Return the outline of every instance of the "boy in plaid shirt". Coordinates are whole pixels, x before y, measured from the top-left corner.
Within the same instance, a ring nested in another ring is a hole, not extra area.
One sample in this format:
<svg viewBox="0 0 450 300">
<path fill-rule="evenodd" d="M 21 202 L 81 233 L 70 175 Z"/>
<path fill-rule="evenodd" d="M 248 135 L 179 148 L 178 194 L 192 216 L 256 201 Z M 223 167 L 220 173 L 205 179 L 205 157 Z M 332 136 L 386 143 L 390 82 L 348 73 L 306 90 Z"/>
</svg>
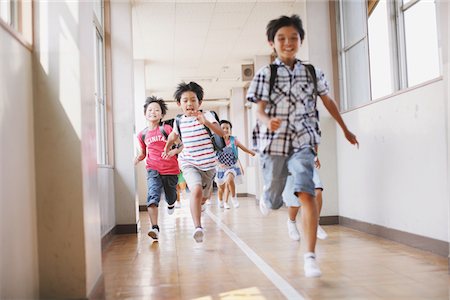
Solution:
<svg viewBox="0 0 450 300">
<path fill-rule="evenodd" d="M 257 115 L 258 121 L 253 133 L 253 141 L 255 149 L 259 152 L 264 184 L 263 194 L 259 202 L 262 214 L 267 215 L 270 209 L 279 209 L 283 203 L 282 194 L 289 171 L 294 179 L 294 193 L 299 199 L 302 205 L 301 216 L 307 251 L 304 255 L 304 269 L 306 277 L 317 277 L 322 274 L 315 258 L 315 250 L 318 214 L 313 179 L 315 148 L 320 142 L 319 120 L 316 108 L 315 85 L 308 73 L 307 69 L 301 61 L 297 59 L 296 55 L 305 35 L 301 20 L 296 14 L 290 17 L 282 16 L 269 22 L 266 32 L 269 43 L 278 56 L 273 64 L 277 65 L 275 82 L 272 90 L 270 86 L 271 68 L 266 66 L 259 70 L 252 81 L 247 94 L 247 99 L 257 104 Z M 317 83 L 317 92 L 326 108 L 342 129 L 346 138 L 351 144 L 358 145 L 357 137 L 348 130 L 333 99 L 328 94 L 329 90 L 327 82 L 321 70 L 315 68 Z"/>
</svg>

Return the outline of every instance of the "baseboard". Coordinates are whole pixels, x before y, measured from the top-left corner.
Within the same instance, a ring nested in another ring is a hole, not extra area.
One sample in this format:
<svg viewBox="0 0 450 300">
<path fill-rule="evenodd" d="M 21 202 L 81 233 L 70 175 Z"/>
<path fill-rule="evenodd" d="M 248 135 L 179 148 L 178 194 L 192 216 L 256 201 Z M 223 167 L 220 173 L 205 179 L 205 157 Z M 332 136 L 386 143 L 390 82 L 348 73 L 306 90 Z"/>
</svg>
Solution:
<svg viewBox="0 0 450 300">
<path fill-rule="evenodd" d="M 102 274 L 97 281 L 88 297 L 89 300 L 99 300 L 106 299 L 105 292 L 105 286 L 104 279 L 104 275 Z"/>
<path fill-rule="evenodd" d="M 114 229 L 116 228 L 112 228 L 109 232 L 104 235 L 101 240 L 101 250 L 104 251 L 109 245 L 113 238 L 114 234 Z"/>
<path fill-rule="evenodd" d="M 252 194 L 248 193 L 237 193 L 237 197 L 250 197 L 255 198 L 256 196 Z"/>
<path fill-rule="evenodd" d="M 321 216 L 319 222 L 320 225 L 338 225 L 339 223 L 339 216 Z"/>
<path fill-rule="evenodd" d="M 113 234 L 127 234 L 138 233 L 138 224 L 119 224 L 115 226 L 113 230 Z"/>
<path fill-rule="evenodd" d="M 449 255 L 449 243 L 444 241 L 426 237 L 389 228 L 374 224 L 369 223 L 340 216 L 339 219 L 339 224 L 360 231 L 371 234 L 390 240 L 397 242 L 416 248 L 434 253 L 441 256 L 448 257 Z M 450 265 L 450 257 L 449 259 L 449 267 Z"/>
</svg>

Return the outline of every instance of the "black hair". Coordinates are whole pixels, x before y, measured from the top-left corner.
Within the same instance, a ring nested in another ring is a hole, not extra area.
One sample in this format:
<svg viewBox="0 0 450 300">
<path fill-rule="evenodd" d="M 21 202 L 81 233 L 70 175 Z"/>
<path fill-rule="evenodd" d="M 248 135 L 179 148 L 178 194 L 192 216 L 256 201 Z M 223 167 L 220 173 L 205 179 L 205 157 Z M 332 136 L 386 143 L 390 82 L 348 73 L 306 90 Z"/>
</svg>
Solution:
<svg viewBox="0 0 450 300">
<path fill-rule="evenodd" d="M 187 85 L 184 81 L 178 85 L 176 90 L 174 94 L 174 98 L 179 102 L 180 102 L 182 94 L 189 91 L 194 92 L 200 102 L 203 100 L 203 93 L 204 95 L 203 89 L 200 85 L 195 82 L 189 82 Z"/>
<path fill-rule="evenodd" d="M 302 21 L 299 16 L 294 14 L 290 17 L 284 15 L 279 17 L 278 19 L 274 19 L 269 22 L 266 28 L 266 32 L 267 38 L 269 42 L 274 42 L 274 39 L 276 34 L 279 29 L 283 27 L 287 27 L 291 26 L 295 28 L 299 34 L 301 40 L 302 42 L 305 36 L 305 32 L 302 23 Z"/>
<path fill-rule="evenodd" d="M 162 115 L 164 116 L 167 112 L 167 106 L 163 99 L 159 98 L 155 96 L 149 96 L 151 97 L 147 97 L 144 106 L 144 114 L 146 113 L 147 109 L 148 106 L 152 103 L 158 103 L 161 109 Z"/>
<path fill-rule="evenodd" d="M 231 130 L 232 128 L 232 123 L 230 121 L 226 120 L 220 120 L 220 125 L 224 124 L 228 124 L 230 127 Z"/>
</svg>

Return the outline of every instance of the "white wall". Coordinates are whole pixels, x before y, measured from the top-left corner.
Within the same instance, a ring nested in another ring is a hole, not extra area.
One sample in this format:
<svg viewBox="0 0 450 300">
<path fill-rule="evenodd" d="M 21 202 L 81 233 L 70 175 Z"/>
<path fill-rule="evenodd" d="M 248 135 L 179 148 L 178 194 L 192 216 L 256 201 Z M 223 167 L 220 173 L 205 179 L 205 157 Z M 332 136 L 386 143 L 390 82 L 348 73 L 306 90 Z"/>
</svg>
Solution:
<svg viewBox="0 0 450 300">
<path fill-rule="evenodd" d="M 0 169 L 0 299 L 38 299 L 38 270 L 37 231 L 35 185 L 35 168 L 33 119 L 32 60 L 31 52 L 24 47 L 0 26 Z"/>
<path fill-rule="evenodd" d="M 110 4 L 111 10 L 111 36 L 112 82 L 114 142 L 115 174 L 114 178 L 116 209 L 116 224 L 123 225 L 133 225 L 138 224 L 138 203 L 136 195 L 135 171 L 133 163 L 135 151 L 134 148 L 134 137 L 135 113 L 133 81 L 134 66 L 133 61 L 131 11 L 131 4 L 127 2 L 112 1 Z"/>
<path fill-rule="evenodd" d="M 444 82 L 440 80 L 419 88 L 402 93 L 390 98 L 344 114 L 347 124 L 357 133 L 361 148 L 357 150 L 346 142 L 342 136 L 338 136 L 338 176 L 340 207 L 339 205 L 339 215 L 345 217 L 444 241 L 448 241 L 448 228 L 442 224 L 448 224 L 447 169 L 447 146 L 446 119 L 444 96 Z"/>
<path fill-rule="evenodd" d="M 145 82 L 145 62 L 142 60 L 134 60 L 134 91 L 135 113 L 135 133 L 134 140 L 135 156 L 139 153 L 139 146 L 137 138 L 137 133 L 144 129 L 147 125 L 144 114 L 143 108 L 146 98 L 145 91 L 146 93 Z M 136 171 L 136 178 L 137 194 L 139 205 L 146 205 L 147 182 L 146 180 L 147 176 L 146 165 L 145 160 L 144 160 L 135 167 Z"/>
</svg>

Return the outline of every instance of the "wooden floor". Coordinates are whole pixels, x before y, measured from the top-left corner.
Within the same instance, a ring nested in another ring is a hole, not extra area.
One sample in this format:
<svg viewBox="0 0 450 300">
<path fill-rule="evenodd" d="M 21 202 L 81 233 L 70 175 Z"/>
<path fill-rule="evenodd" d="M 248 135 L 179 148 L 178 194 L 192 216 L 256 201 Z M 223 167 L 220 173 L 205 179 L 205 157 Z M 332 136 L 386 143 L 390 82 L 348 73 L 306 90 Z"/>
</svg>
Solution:
<svg viewBox="0 0 450 300">
<path fill-rule="evenodd" d="M 147 212 L 140 212 L 141 230 L 139 234 L 115 236 L 104 252 L 103 263 L 106 299 L 341 299 L 449 299 L 449 278 L 446 258 L 336 225 L 323 227 L 329 234 L 328 240 L 318 241 L 316 254 L 324 276 L 318 279 L 306 278 L 303 274 L 303 244 L 289 239 L 286 226 L 287 209 L 281 209 L 264 218 L 261 214 L 253 198 L 239 198 L 241 205 L 238 209 L 221 210 L 214 201 L 203 215 L 203 225 L 205 229 L 205 241 L 199 244 L 192 239 L 193 227 L 187 201 L 172 215 L 167 214 L 165 205 L 160 206 L 160 226 L 161 230 L 159 242 L 153 242 L 147 235 L 149 224 Z"/>
</svg>

